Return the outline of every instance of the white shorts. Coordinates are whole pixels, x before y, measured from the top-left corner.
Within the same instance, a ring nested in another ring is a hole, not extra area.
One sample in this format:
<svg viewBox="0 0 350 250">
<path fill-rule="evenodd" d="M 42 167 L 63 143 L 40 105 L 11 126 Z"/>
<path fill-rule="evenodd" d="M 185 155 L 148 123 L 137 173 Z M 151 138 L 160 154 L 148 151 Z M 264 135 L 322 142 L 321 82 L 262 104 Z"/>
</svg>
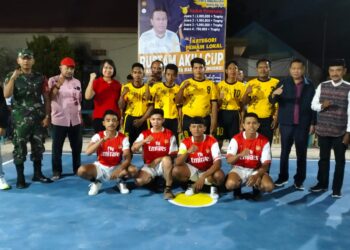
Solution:
<svg viewBox="0 0 350 250">
<path fill-rule="evenodd" d="M 204 172 L 199 170 L 195 167 L 188 163 L 186 163 L 187 166 L 190 171 L 190 180 L 194 182 L 196 182 L 199 178 Z M 212 185 L 212 183 L 210 183 L 207 179 L 206 177 L 205 179 L 205 183 L 203 184 L 208 185 Z"/>
<path fill-rule="evenodd" d="M 163 171 L 162 162 L 160 162 L 154 167 L 149 167 L 146 163 L 141 169 L 141 170 L 146 172 L 151 175 L 152 179 L 156 177 L 157 176 L 163 176 Z"/>
<path fill-rule="evenodd" d="M 99 180 L 105 181 L 109 181 L 111 176 L 112 172 L 120 167 L 118 164 L 118 166 L 110 167 L 104 165 L 99 162 L 95 162 L 94 164 L 96 168 L 97 174 L 97 175 L 96 179 Z"/>
<path fill-rule="evenodd" d="M 237 174 L 240 178 L 242 182 L 242 184 L 245 184 L 250 176 L 253 175 L 255 175 L 257 173 L 256 169 L 247 168 L 239 166 L 233 166 L 233 167 L 229 173 L 233 172 Z"/>
</svg>

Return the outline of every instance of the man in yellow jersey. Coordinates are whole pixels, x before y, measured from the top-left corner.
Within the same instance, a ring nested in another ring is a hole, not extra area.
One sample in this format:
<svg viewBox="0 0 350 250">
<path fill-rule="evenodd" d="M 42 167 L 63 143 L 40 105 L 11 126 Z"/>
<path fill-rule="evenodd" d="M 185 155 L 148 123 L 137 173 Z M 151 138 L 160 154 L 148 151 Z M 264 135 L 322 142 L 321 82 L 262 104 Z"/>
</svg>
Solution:
<svg viewBox="0 0 350 250">
<path fill-rule="evenodd" d="M 134 63 L 132 66 L 132 70 L 131 74 L 133 78 L 132 83 L 126 83 L 122 88 L 122 92 L 119 103 L 120 107 L 120 110 L 125 110 L 124 115 L 124 134 L 128 136 L 130 144 L 131 146 L 139 134 L 144 130 L 148 128 L 147 124 L 147 120 L 153 107 L 150 105 L 148 105 L 149 93 L 148 85 L 143 83 L 144 72 L 144 68 L 142 64 L 138 63 Z"/>
<path fill-rule="evenodd" d="M 179 111 L 177 106 L 175 102 L 175 96 L 179 91 L 180 87 L 175 82 L 178 72 L 178 67 L 174 64 L 167 64 L 165 71 L 165 76 L 166 82 L 157 82 L 150 88 L 150 92 L 153 104 L 155 109 L 162 109 L 164 112 L 164 116 L 165 120 L 163 126 L 168 129 L 172 131 L 173 135 L 178 139 L 178 123 Z"/>
<path fill-rule="evenodd" d="M 245 84 L 237 80 L 239 71 L 238 70 L 238 66 L 236 61 L 231 60 L 225 63 L 225 71 L 226 79 L 218 83 L 218 91 L 219 95 L 218 104 L 219 109 L 218 116 L 217 139 L 218 138 L 220 147 L 222 146 L 223 140 L 231 140 L 234 135 L 240 132 L 240 117 L 244 117 L 240 113 L 242 110 L 242 98 L 244 94 L 245 90 Z"/>
<path fill-rule="evenodd" d="M 217 88 L 213 82 L 205 78 L 205 60 L 201 58 L 195 58 L 191 60 L 191 65 L 193 73 L 193 78 L 190 78 L 182 82 L 180 86 L 180 89 L 176 97 L 175 101 L 178 105 L 182 105 L 183 120 L 182 123 L 182 130 L 185 137 L 189 137 L 191 134 L 189 130 L 190 122 L 193 117 L 200 117 L 204 118 L 206 127 L 207 128 L 205 132 L 207 134 L 213 134 L 216 132 L 217 122 L 217 98 L 218 100 Z"/>
<path fill-rule="evenodd" d="M 243 103 L 247 105 L 247 112 L 252 113 L 256 113 L 259 118 L 260 127 L 258 132 L 262 134 L 268 138 L 271 146 L 273 136 L 273 132 L 277 125 L 277 117 L 273 114 L 277 113 L 277 109 L 275 105 L 271 104 L 269 100 L 269 96 L 276 87 L 279 81 L 280 80 L 270 77 L 271 63 L 268 59 L 259 59 L 256 64 L 257 69 L 258 77 L 249 81 L 247 85 L 246 91 L 243 97 Z"/>
</svg>

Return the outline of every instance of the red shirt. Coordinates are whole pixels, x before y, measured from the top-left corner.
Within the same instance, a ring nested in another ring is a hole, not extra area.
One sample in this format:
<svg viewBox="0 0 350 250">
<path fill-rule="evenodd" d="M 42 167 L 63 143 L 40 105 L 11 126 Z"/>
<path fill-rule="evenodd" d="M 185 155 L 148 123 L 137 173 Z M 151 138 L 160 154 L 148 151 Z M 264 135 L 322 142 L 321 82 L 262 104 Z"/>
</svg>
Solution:
<svg viewBox="0 0 350 250">
<path fill-rule="evenodd" d="M 135 142 L 139 142 L 143 140 L 149 136 L 150 134 L 153 138 L 154 139 L 152 141 L 143 145 L 143 155 L 144 161 L 147 165 L 148 164 L 152 163 L 155 159 L 176 153 L 178 149 L 176 142 L 176 138 L 175 137 L 169 129 L 165 129 L 165 128 L 160 132 L 152 132 L 152 127 L 151 129 L 145 130 L 139 135 Z"/>
<path fill-rule="evenodd" d="M 129 150 L 129 146 L 130 146 L 128 138 L 123 134 L 119 132 L 117 132 L 116 136 L 103 142 L 97 150 L 97 158 L 100 163 L 108 167 L 112 167 L 116 166 L 121 162 L 124 150 Z M 100 132 L 96 134 L 92 137 L 91 142 L 95 142 L 94 143 L 98 141 L 105 136 L 105 131 L 100 131 Z"/>
<path fill-rule="evenodd" d="M 118 103 L 120 97 L 121 89 L 121 84 L 117 81 L 113 79 L 112 78 L 112 82 L 109 83 L 104 80 L 103 77 L 98 77 L 100 78 L 95 79 L 93 83 L 93 90 L 95 93 L 94 100 L 94 104 L 93 119 L 99 118 L 103 118 L 103 116 L 106 110 L 112 110 L 118 113 L 119 117 L 120 116 L 120 112 L 119 108 Z"/>
<path fill-rule="evenodd" d="M 251 150 L 248 156 L 240 157 L 238 161 L 233 165 L 242 167 L 256 169 L 254 168 L 259 168 L 262 164 L 271 162 L 271 153 L 269 141 L 266 137 L 262 135 L 257 133 L 256 138 L 252 139 L 247 139 L 245 136 L 245 132 L 241 132 L 233 137 L 231 140 L 227 150 L 227 157 L 230 155 L 237 155 L 245 149 Z"/>
<path fill-rule="evenodd" d="M 187 152 L 187 151 L 193 144 L 197 146 L 198 150 L 193 153 L 188 155 L 187 162 L 201 171 L 206 171 L 212 166 L 214 161 L 221 159 L 221 155 L 219 146 L 217 140 L 213 137 L 209 135 L 204 135 L 204 140 L 201 142 L 194 142 L 192 137 L 185 138 L 181 143 L 179 150 L 179 154 L 183 154 Z"/>
</svg>

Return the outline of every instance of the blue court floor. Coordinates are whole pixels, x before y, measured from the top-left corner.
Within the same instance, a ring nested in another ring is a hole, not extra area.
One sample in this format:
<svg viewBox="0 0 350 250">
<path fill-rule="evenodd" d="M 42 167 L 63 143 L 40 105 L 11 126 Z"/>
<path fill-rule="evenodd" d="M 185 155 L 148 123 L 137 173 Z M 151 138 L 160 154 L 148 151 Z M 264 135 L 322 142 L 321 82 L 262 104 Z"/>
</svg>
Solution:
<svg viewBox="0 0 350 250">
<path fill-rule="evenodd" d="M 295 170 L 295 161 L 291 160 L 290 168 L 291 177 L 288 185 L 283 188 L 274 190 L 273 194 L 265 194 L 260 201 L 242 200 L 233 200 L 232 193 L 222 193 L 218 202 L 211 207 L 199 208 L 185 208 L 176 206 L 164 200 L 161 193 L 156 193 L 147 188 L 132 189 L 130 195 L 122 195 L 113 188 L 113 182 L 104 184 L 102 192 L 98 196 L 91 197 L 87 195 L 89 182 L 72 175 L 70 155 L 64 155 L 64 170 L 68 175 L 52 184 L 32 184 L 25 190 L 15 189 L 15 169 L 12 162 L 5 163 L 4 169 L 8 181 L 13 187 L 10 191 L 0 191 L 0 250 L 17 249 L 175 249 L 282 249 L 290 250 L 339 249 L 350 249 L 350 170 L 346 169 L 342 199 L 331 199 L 331 191 L 320 194 L 311 194 L 306 190 L 316 182 L 317 161 L 308 161 L 308 176 L 305 183 L 306 191 L 296 191 L 291 187 Z M 51 177 L 51 155 L 44 155 L 44 174 Z M 274 158 L 270 175 L 276 180 L 279 160 Z M 26 161 L 26 170 L 27 182 L 31 181 L 32 169 L 31 162 Z M 96 157 L 83 155 L 83 163 L 93 162 Z M 136 154 L 133 161 L 136 165 L 141 166 L 141 158 Z M 226 173 L 230 167 L 224 162 L 223 168 Z M 331 177 L 334 168 L 332 164 Z M 132 181 L 127 184 L 132 187 Z M 246 188 L 242 191 L 251 191 Z M 179 187 L 176 191 L 182 191 Z"/>
</svg>

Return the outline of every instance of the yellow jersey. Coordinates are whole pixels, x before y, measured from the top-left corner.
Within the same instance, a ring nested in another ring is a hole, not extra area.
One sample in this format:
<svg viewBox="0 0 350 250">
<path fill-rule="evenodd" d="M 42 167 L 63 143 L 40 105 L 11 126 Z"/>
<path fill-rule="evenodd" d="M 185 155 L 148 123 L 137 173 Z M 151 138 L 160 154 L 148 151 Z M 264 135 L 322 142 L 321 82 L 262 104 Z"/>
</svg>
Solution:
<svg viewBox="0 0 350 250">
<path fill-rule="evenodd" d="M 236 110 L 240 110 L 240 105 L 241 101 L 246 89 L 246 87 L 244 83 L 238 81 L 235 83 L 228 83 L 224 80 L 217 84 L 219 99 L 222 102 L 219 108 L 219 110 L 230 110 L 228 111 Z"/>
<path fill-rule="evenodd" d="M 125 114 L 137 117 L 143 116 L 147 109 L 148 103 L 146 91 L 147 91 L 148 86 L 145 84 L 139 87 L 134 86 L 133 83 L 126 83 L 126 84 L 122 86 L 122 88 L 121 93 L 126 87 L 130 90 L 129 91 L 124 97 L 124 101 L 126 102 Z"/>
<path fill-rule="evenodd" d="M 211 101 L 217 101 L 218 98 L 216 85 L 210 80 L 206 79 L 202 81 L 197 81 L 191 78 L 182 82 L 180 86 L 181 87 L 183 86 L 184 82 L 189 81 L 190 83 L 185 89 L 183 93 L 184 100 L 182 108 L 182 114 L 192 117 L 198 116 L 203 117 L 210 115 L 211 111 Z"/>
<path fill-rule="evenodd" d="M 247 87 L 252 85 L 252 93 L 249 94 L 250 98 L 251 96 L 251 101 L 248 105 L 247 110 L 247 112 L 252 112 L 257 114 L 259 118 L 266 118 L 270 117 L 273 113 L 277 106 L 272 105 L 269 101 L 269 96 L 274 89 L 275 89 L 277 84 L 278 84 L 279 80 L 275 78 L 271 78 L 267 81 L 263 82 L 256 78 L 251 80 L 247 83 Z"/>
<path fill-rule="evenodd" d="M 180 88 L 175 82 L 173 86 L 169 87 L 164 84 L 166 83 L 160 82 L 156 82 L 158 83 L 154 83 L 152 87 L 150 87 L 150 92 L 152 99 L 152 104 L 153 102 L 155 108 L 164 110 L 164 118 L 167 119 L 173 119 L 178 118 L 178 112 L 177 107 L 175 101 L 175 97 L 178 92 Z"/>
</svg>

